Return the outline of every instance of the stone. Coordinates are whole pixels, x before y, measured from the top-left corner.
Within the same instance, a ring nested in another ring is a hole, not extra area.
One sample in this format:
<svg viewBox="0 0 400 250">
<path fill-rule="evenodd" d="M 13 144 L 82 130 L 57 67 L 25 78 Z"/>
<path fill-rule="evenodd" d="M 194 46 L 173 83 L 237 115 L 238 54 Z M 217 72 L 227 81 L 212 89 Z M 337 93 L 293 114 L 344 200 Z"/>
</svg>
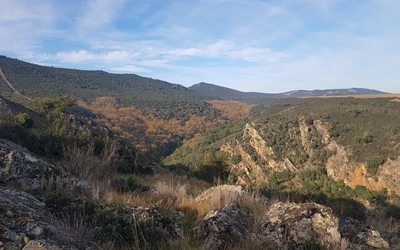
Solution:
<svg viewBox="0 0 400 250">
<path fill-rule="evenodd" d="M 147 227 L 152 227 L 148 229 L 157 230 L 158 228 L 161 232 L 161 238 L 167 241 L 176 241 L 174 240 L 184 239 L 183 225 L 179 222 L 173 218 L 168 217 L 161 214 L 154 208 L 140 206 L 132 209 L 132 213 L 134 217 L 136 222 L 141 223 L 146 223 Z"/>
<path fill-rule="evenodd" d="M 196 236 L 205 240 L 204 249 L 210 250 L 219 249 L 225 249 L 228 245 L 240 240 L 244 239 L 250 235 L 250 214 L 244 209 L 236 204 L 235 204 L 224 207 L 221 211 L 214 209 L 208 213 L 193 230 Z"/>
<path fill-rule="evenodd" d="M 266 212 L 260 223 L 260 229 L 257 233 L 257 237 L 261 244 L 267 246 L 272 245 L 278 247 L 286 247 L 293 248 L 305 241 L 311 241 L 324 242 L 328 240 L 329 243 L 340 242 L 340 236 L 338 230 L 338 220 L 330 208 L 314 203 L 301 203 L 303 204 L 276 202 Z"/>
<path fill-rule="evenodd" d="M 67 245 L 61 242 L 56 242 L 46 233 L 52 225 L 53 217 L 46 209 L 45 203 L 41 202 L 31 195 L 25 192 L 7 189 L 0 187 L 0 249 L 20 249 L 31 250 L 36 249 L 40 250 L 59 249 L 77 249 L 76 247 Z M 62 228 L 57 228 L 57 234 L 65 234 Z M 6 216 L 2 215 L 2 211 L 7 211 Z M 15 216 L 9 216 L 9 214 L 13 214 Z"/>
<path fill-rule="evenodd" d="M 0 183 L 6 184 L 9 186 L 25 189 L 34 189 L 53 186 L 58 186 L 59 188 L 72 190 L 81 193 L 87 194 L 91 193 L 91 186 L 85 181 L 81 180 L 66 172 L 58 170 L 52 165 L 42 160 L 37 158 L 25 148 L 13 142 L 4 139 L 0 139 Z"/>
</svg>

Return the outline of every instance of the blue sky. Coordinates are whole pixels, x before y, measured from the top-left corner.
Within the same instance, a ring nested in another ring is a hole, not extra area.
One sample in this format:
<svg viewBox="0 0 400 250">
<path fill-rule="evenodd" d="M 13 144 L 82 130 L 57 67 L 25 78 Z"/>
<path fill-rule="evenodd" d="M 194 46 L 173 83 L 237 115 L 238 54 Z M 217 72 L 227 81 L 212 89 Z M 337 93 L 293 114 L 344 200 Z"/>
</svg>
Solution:
<svg viewBox="0 0 400 250">
<path fill-rule="evenodd" d="M 0 0 L 0 54 L 43 65 L 70 68 L 103 70 L 114 73 L 132 73 L 189 86 L 201 82 L 207 82 L 243 91 L 274 93 L 300 89 L 316 89 L 362 87 L 400 94 L 400 1 L 396 0 L 87 0 Z"/>
</svg>

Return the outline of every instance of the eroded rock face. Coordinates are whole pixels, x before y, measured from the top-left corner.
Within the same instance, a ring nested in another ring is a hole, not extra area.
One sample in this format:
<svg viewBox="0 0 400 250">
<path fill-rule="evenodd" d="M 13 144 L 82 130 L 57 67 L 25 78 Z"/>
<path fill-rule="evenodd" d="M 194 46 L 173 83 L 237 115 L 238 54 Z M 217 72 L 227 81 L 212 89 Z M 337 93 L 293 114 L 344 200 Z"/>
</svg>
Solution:
<svg viewBox="0 0 400 250">
<path fill-rule="evenodd" d="M 266 212 L 264 217 L 261 222 L 261 228 L 257 234 L 259 239 L 263 245 L 272 245 L 281 247 L 285 246 L 294 247 L 302 242 L 311 240 L 321 242 L 327 241 L 332 242 L 339 242 L 340 238 L 338 230 L 338 220 L 330 208 L 314 203 L 294 204 L 296 203 L 286 203 L 278 202 L 271 206 Z"/>
<path fill-rule="evenodd" d="M 33 189 L 56 184 L 62 187 L 59 188 L 66 188 L 85 193 L 89 193 L 91 188 L 89 184 L 63 171 L 59 171 L 53 166 L 35 157 L 31 152 L 17 144 L 4 139 L 0 139 L 0 182 L 9 185 L 24 189 Z"/>
<path fill-rule="evenodd" d="M 200 238 L 205 239 L 204 249 L 225 249 L 228 245 L 240 240 L 244 239 L 250 235 L 250 220 L 251 216 L 246 210 L 235 204 L 235 205 L 226 206 L 220 211 L 216 210 L 210 211 L 198 225 L 198 226 L 194 228 L 195 235 Z"/>
</svg>

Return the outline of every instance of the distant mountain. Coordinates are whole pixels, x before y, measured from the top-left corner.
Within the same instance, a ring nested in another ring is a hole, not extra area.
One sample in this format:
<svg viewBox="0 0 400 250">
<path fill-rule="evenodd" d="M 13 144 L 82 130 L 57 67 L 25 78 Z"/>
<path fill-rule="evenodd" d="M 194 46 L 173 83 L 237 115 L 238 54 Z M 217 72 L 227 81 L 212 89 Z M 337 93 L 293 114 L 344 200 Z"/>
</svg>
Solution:
<svg viewBox="0 0 400 250">
<path fill-rule="evenodd" d="M 287 92 L 279 94 L 276 94 L 280 97 L 303 97 L 322 96 L 333 96 L 354 95 L 359 95 L 384 94 L 388 94 L 386 93 L 381 91 L 363 88 L 351 88 L 347 89 L 336 89 L 314 90 L 299 90 Z"/>
<path fill-rule="evenodd" d="M 356 95 L 371 94 L 385 94 L 387 93 L 375 90 L 360 88 L 338 89 L 314 90 L 296 90 L 288 92 L 280 93 L 273 93 L 247 92 L 243 92 L 220 86 L 208 83 L 201 82 L 188 88 L 194 90 L 195 90 L 214 97 L 219 98 L 233 100 L 241 100 L 241 101 L 257 103 L 258 102 L 263 101 L 267 98 L 289 98 L 308 97 L 331 96 Z"/>
<path fill-rule="evenodd" d="M 189 87 L 189 89 L 190 89 L 198 91 L 216 97 L 220 98 L 233 99 L 254 98 L 254 95 L 229 88 L 203 82 L 202 82 Z"/>
<path fill-rule="evenodd" d="M 274 97 L 274 95 L 272 94 L 256 93 L 251 93 L 243 92 L 229 88 L 203 82 L 202 82 L 189 87 L 189 89 L 204 93 L 215 98 L 233 100 L 252 103 L 257 103 L 265 100 L 266 97 Z"/>
</svg>

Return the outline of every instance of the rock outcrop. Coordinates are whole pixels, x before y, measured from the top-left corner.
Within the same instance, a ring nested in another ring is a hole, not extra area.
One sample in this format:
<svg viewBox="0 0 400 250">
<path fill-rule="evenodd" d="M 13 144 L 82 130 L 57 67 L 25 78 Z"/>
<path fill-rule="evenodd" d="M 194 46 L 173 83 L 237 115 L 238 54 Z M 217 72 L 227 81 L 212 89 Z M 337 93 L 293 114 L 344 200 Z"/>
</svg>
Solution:
<svg viewBox="0 0 400 250">
<path fill-rule="evenodd" d="M 275 248 L 296 249 L 308 242 L 328 246 L 333 249 L 341 244 L 342 239 L 348 240 L 350 249 L 371 249 L 372 247 L 380 249 L 387 249 L 390 245 L 380 236 L 379 232 L 368 226 L 363 225 L 358 221 L 352 218 L 340 219 L 334 215 L 330 208 L 316 203 L 302 203 L 276 202 L 271 205 L 263 203 L 258 204 L 258 215 L 253 214 L 247 210 L 248 204 L 243 203 L 243 197 L 245 193 L 236 192 L 236 199 L 225 200 L 225 206 L 221 209 L 214 208 L 203 218 L 193 230 L 196 236 L 204 240 L 203 249 L 211 250 L 222 249 L 226 249 L 240 243 L 242 241 L 252 241 L 255 245 Z M 199 202 L 204 201 L 210 203 L 212 195 L 219 197 L 223 192 L 224 188 L 227 193 L 231 193 L 235 186 L 225 186 L 219 190 L 215 187 L 204 192 L 197 201 Z"/>
<path fill-rule="evenodd" d="M 338 219 L 332 212 L 330 208 L 314 203 L 302 203 L 304 204 L 286 203 L 279 202 L 272 205 L 266 212 L 260 223 L 261 227 L 257 234 L 258 238 L 264 246 L 272 245 L 280 247 L 287 247 L 292 249 L 304 242 L 311 241 L 333 243 L 340 242 L 340 236 L 338 230 Z"/>
<path fill-rule="evenodd" d="M 226 206 L 221 211 L 213 210 L 209 212 L 194 230 L 195 235 L 200 238 L 205 239 L 204 245 L 204 249 L 216 250 L 217 249 L 226 249 L 231 244 L 249 237 L 251 228 L 251 217 L 249 213 L 239 205 L 235 204 L 235 205 Z"/>
<path fill-rule="evenodd" d="M 24 192 L 6 189 L 0 187 L 0 249 L 35 249 L 39 250 L 52 249 L 78 249 L 78 245 L 84 245 L 76 239 L 74 240 L 77 245 L 72 245 L 68 242 L 64 240 L 69 236 L 69 232 L 64 230 L 56 224 L 54 224 L 54 218 L 46 209 L 45 204 L 31 195 Z"/>
<path fill-rule="evenodd" d="M 4 139 L 0 139 L 0 183 L 5 185 L 12 186 L 24 189 L 34 189 L 53 185 L 57 185 L 61 188 L 65 188 L 84 193 L 89 193 L 91 189 L 90 185 L 86 182 L 75 177 L 63 171 L 58 170 L 54 166 L 39 159 L 26 149 L 15 143 Z"/>
<path fill-rule="evenodd" d="M 183 225 L 179 222 L 173 218 L 168 217 L 163 215 L 153 208 L 145 207 L 141 206 L 133 209 L 133 216 L 135 217 L 135 221 L 139 223 L 143 222 L 149 224 L 150 221 L 152 229 L 158 229 L 159 232 L 161 232 L 161 235 L 157 235 L 163 240 L 168 241 L 182 240 L 184 237 Z"/>
</svg>

